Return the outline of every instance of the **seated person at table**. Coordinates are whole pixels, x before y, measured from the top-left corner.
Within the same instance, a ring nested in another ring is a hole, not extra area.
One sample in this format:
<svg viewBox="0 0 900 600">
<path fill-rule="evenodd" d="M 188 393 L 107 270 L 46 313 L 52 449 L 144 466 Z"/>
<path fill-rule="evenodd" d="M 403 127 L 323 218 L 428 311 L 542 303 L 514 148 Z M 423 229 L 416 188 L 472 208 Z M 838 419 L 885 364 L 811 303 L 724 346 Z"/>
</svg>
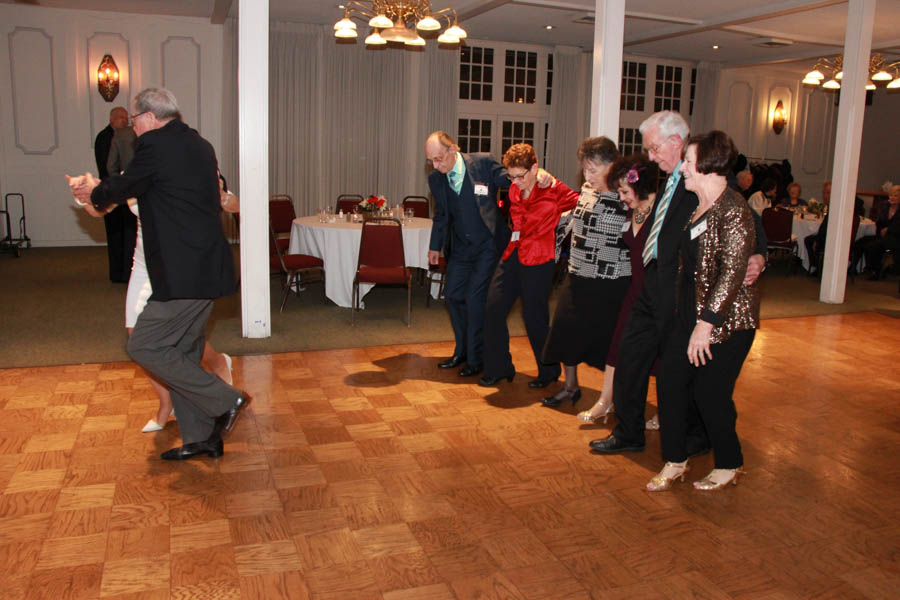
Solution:
<svg viewBox="0 0 900 600">
<path fill-rule="evenodd" d="M 827 232 L 827 215 L 826 215 L 818 231 L 804 238 L 804 244 L 806 247 L 810 263 L 809 273 L 813 275 L 817 267 L 816 259 L 815 259 L 817 252 L 824 249 L 825 240 Z M 830 203 L 831 185 L 831 181 L 827 181 L 823 184 L 822 193 L 822 204 L 827 207 Z"/>
<path fill-rule="evenodd" d="M 756 192 L 749 198 L 748 202 L 750 206 L 760 216 L 765 209 L 773 206 L 773 201 L 776 196 L 777 184 L 775 180 L 771 178 L 765 178 L 762 183 L 760 190 Z"/>
<path fill-rule="evenodd" d="M 736 178 L 737 189 L 747 200 L 751 195 L 751 190 L 753 182 L 753 174 L 748 170 L 743 170 L 737 173 Z"/>
<path fill-rule="evenodd" d="M 867 236 L 860 239 L 854 244 L 854 257 L 864 255 L 866 260 L 866 268 L 872 280 L 878 280 L 882 273 L 881 264 L 885 251 L 889 250 L 896 256 L 900 251 L 900 185 L 894 185 L 889 191 L 889 201 L 887 207 L 881 211 L 876 221 L 875 236 Z"/>
<path fill-rule="evenodd" d="M 787 187 L 787 192 L 788 196 L 781 201 L 783 205 L 789 208 L 793 208 L 804 207 L 808 204 L 806 200 L 799 196 L 802 192 L 802 188 L 800 184 L 796 182 L 792 182 Z"/>
</svg>

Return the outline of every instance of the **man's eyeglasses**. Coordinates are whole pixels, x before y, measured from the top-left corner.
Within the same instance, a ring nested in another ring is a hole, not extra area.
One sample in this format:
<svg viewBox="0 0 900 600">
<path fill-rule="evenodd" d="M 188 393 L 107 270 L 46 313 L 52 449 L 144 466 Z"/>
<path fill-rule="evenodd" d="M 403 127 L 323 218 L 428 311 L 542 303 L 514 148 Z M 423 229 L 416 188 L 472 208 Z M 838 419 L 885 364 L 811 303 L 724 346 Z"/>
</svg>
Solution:
<svg viewBox="0 0 900 600">
<path fill-rule="evenodd" d="M 150 111 L 143 111 L 143 112 L 133 115 L 129 115 L 128 125 L 133 127 L 136 119 L 140 116 Z"/>
<path fill-rule="evenodd" d="M 649 155 L 650 153 L 657 154 L 659 149 L 669 141 L 668 138 L 659 144 L 655 144 L 643 147 L 643 152 Z"/>
</svg>

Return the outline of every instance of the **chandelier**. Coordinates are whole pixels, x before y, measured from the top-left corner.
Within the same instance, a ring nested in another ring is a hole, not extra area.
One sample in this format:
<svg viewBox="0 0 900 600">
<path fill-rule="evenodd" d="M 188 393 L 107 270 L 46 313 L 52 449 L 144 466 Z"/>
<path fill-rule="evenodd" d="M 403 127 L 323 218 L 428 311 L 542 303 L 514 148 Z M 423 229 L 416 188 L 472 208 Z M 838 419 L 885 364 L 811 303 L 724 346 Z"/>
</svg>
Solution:
<svg viewBox="0 0 900 600">
<path fill-rule="evenodd" d="M 840 89 L 843 76 L 842 55 L 835 58 L 819 58 L 812 71 L 805 75 L 802 84 L 814 86 L 822 85 L 823 89 L 835 90 Z M 890 82 L 886 87 L 890 89 L 900 88 L 900 61 L 886 63 L 882 54 L 876 53 L 871 55 L 868 67 L 868 78 L 866 84 L 866 90 L 872 90 L 876 89 L 875 83 Z M 827 81 L 821 82 L 828 77 Z"/>
<path fill-rule="evenodd" d="M 441 44 L 457 44 L 468 35 L 458 24 L 455 9 L 449 8 L 433 11 L 429 0 L 371 0 L 367 2 L 351 0 L 338 7 L 344 9 L 344 17 L 334 25 L 335 37 L 341 39 L 352 39 L 357 37 L 357 26 L 350 16 L 368 20 L 368 24 L 374 31 L 364 39 L 367 46 L 382 46 L 394 41 L 409 46 L 424 46 L 426 42 L 416 31 L 435 31 L 442 28 L 439 19 L 446 19 L 447 28 L 436 40 Z"/>
</svg>

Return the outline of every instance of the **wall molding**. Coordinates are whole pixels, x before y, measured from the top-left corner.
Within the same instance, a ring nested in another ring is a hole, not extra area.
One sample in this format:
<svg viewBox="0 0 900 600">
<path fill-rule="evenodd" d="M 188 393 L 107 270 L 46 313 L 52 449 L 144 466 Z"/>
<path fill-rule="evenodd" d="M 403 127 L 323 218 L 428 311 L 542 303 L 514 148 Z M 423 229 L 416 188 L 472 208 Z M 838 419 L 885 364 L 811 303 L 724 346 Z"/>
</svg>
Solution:
<svg viewBox="0 0 900 600">
<path fill-rule="evenodd" d="M 189 42 L 195 47 L 196 53 L 196 75 L 195 80 L 197 84 L 196 94 L 197 120 L 195 127 L 196 131 L 202 131 L 202 83 L 201 77 L 202 63 L 202 47 L 192 36 L 169 36 L 164 40 L 160 46 L 160 56 L 162 75 L 162 84 L 164 88 L 168 89 L 165 53 L 166 46 L 171 42 L 178 41 L 184 41 Z"/>
<path fill-rule="evenodd" d="M 59 146 L 59 132 L 55 86 L 55 56 L 53 38 L 42 28 L 17 26 L 8 36 L 10 71 L 10 79 L 15 146 L 26 155 L 51 155 Z M 47 148 L 43 150 L 32 150 L 25 147 L 20 138 L 18 105 L 15 71 L 15 50 L 14 37 L 21 32 L 37 32 L 46 38 L 49 49 L 49 74 L 50 80 L 53 134 L 53 143 Z"/>
</svg>

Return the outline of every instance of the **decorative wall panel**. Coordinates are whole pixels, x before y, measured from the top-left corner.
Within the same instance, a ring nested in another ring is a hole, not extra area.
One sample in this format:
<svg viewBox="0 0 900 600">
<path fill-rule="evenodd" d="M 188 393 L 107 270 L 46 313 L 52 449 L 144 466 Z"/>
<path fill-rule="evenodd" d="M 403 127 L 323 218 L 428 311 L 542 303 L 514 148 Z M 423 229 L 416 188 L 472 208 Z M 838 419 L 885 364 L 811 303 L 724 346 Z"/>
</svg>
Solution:
<svg viewBox="0 0 900 600">
<path fill-rule="evenodd" d="M 790 156 L 791 142 L 791 133 L 794 129 L 794 121 L 796 117 L 793 96 L 793 91 L 790 87 L 780 84 L 774 84 L 769 89 L 766 110 L 763 121 L 766 141 L 765 158 L 773 160 L 781 160 Z M 787 123 L 784 130 L 780 134 L 776 134 L 772 127 L 772 116 L 779 99 L 782 103 L 787 117 Z"/>
<path fill-rule="evenodd" d="M 731 84 L 727 93 L 727 114 L 726 119 L 727 125 L 725 131 L 729 133 L 740 152 L 750 156 L 752 139 L 751 135 L 753 120 L 753 89 L 748 82 L 739 81 Z"/>
<path fill-rule="evenodd" d="M 834 150 L 831 146 L 830 134 L 832 130 L 831 115 L 832 117 L 833 94 L 816 91 L 805 94 L 806 114 L 806 126 L 803 133 L 801 168 L 804 173 L 810 175 L 823 175 L 826 179 L 830 176 L 826 171 L 829 161 L 828 153 Z"/>
<path fill-rule="evenodd" d="M 8 36 L 12 102 L 15 145 L 25 155 L 51 155 L 59 146 L 58 122 L 56 103 L 53 40 L 43 29 L 28 27 L 17 27 Z"/>
<path fill-rule="evenodd" d="M 202 101 L 201 78 L 201 46 L 192 37 L 178 36 L 170 36 L 161 44 L 162 58 L 162 76 L 163 86 L 173 92 L 178 102 L 185 123 L 195 128 L 202 133 L 201 122 Z"/>
</svg>

